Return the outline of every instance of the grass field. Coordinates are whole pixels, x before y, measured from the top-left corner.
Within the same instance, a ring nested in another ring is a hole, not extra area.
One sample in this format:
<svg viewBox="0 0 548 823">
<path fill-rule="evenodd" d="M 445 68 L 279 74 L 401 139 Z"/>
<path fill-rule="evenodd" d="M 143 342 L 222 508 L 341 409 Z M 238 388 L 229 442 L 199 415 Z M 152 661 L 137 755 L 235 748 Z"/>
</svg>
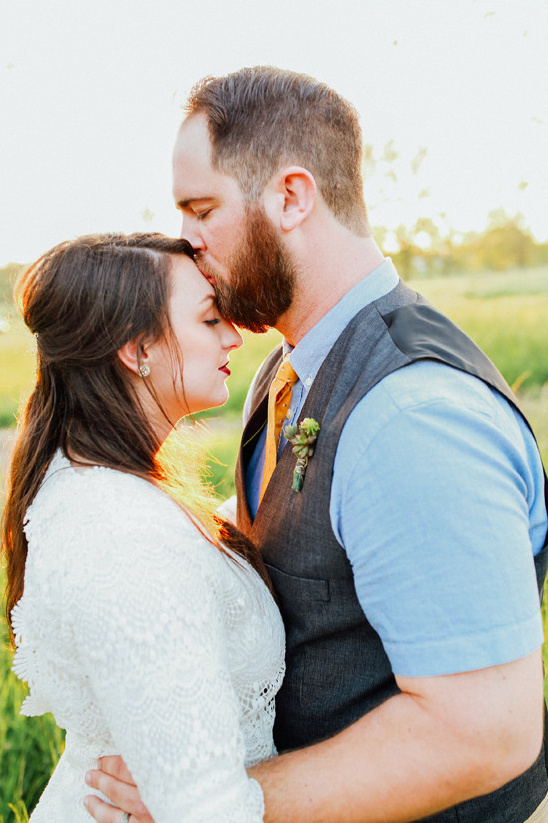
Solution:
<svg viewBox="0 0 548 823">
<path fill-rule="evenodd" d="M 419 290 L 470 334 L 487 353 L 518 392 L 520 401 L 534 428 L 544 460 L 548 466 L 548 272 L 545 268 L 528 270 L 412 281 L 411 285 Z M 25 690 L 10 671 L 11 660 L 5 636 L 0 641 L 0 711 L 3 721 L 0 727 L 0 823 L 26 821 L 26 809 L 32 809 L 62 749 L 64 735 L 55 726 L 51 717 L 22 718 L 18 714 Z M 240 433 L 239 420 L 248 384 L 258 364 L 280 338 L 275 332 L 262 336 L 247 335 L 244 347 L 232 355 L 230 384 L 231 399 L 225 408 L 210 413 L 210 433 L 202 437 L 211 457 L 209 462 L 212 479 L 221 498 L 233 492 L 232 472 Z M 14 425 L 18 404 L 32 386 L 34 364 L 33 341 L 7 302 L 0 307 L 0 315 L 9 321 L 9 331 L 0 333 L 0 364 L 3 373 L 0 394 L 0 426 Z"/>
</svg>

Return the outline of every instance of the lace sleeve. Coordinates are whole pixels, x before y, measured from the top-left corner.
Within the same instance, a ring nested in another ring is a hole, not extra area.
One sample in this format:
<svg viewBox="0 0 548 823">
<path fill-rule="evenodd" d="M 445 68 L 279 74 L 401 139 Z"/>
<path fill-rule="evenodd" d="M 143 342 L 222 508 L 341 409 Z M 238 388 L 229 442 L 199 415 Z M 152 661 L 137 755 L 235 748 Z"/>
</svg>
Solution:
<svg viewBox="0 0 548 823">
<path fill-rule="evenodd" d="M 218 578 L 225 562 L 178 508 L 159 491 L 153 488 L 126 501 L 117 494 L 115 507 L 111 495 L 99 504 L 94 495 L 94 513 L 77 536 L 80 585 L 73 588 L 71 610 L 80 664 L 115 743 L 138 784 L 143 799 L 156 823 L 230 821 L 258 821 L 263 819 L 264 807 L 260 785 L 247 777 L 244 765 L 245 749 L 240 729 L 238 704 L 227 666 L 227 646 Z"/>
</svg>

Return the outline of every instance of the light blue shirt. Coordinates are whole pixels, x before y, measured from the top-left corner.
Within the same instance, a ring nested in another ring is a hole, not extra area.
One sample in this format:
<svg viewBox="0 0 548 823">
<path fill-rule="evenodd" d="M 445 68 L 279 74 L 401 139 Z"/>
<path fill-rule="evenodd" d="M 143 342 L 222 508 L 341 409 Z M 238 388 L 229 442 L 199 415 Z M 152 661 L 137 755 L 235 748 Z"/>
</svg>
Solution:
<svg viewBox="0 0 548 823">
<path fill-rule="evenodd" d="M 542 465 L 536 444 L 523 420 L 502 397 L 479 380 L 442 364 L 424 360 L 392 373 L 371 390 L 352 411 L 341 434 L 334 465 L 330 506 L 332 530 L 352 563 L 357 595 L 365 614 L 381 638 L 395 673 L 402 676 L 428 676 L 466 671 L 508 662 L 528 654 L 544 642 L 533 557 L 542 548 L 547 526 Z M 293 349 L 283 343 L 300 381 L 294 385 L 287 424 L 296 422 L 314 379 L 327 354 L 349 321 L 362 307 L 392 290 L 398 284 L 398 276 L 389 258 L 343 297 Z M 247 472 L 247 490 L 253 515 L 257 511 L 264 463 L 264 429 Z"/>
</svg>

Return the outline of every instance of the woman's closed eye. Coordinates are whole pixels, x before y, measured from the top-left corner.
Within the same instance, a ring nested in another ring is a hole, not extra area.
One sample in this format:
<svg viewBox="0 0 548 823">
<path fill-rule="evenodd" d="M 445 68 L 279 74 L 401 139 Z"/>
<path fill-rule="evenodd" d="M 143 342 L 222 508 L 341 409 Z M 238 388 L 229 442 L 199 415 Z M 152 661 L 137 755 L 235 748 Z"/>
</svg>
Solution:
<svg viewBox="0 0 548 823">
<path fill-rule="evenodd" d="M 204 321 L 206 325 L 213 326 L 214 326 L 221 322 L 220 318 L 212 318 Z"/>
</svg>

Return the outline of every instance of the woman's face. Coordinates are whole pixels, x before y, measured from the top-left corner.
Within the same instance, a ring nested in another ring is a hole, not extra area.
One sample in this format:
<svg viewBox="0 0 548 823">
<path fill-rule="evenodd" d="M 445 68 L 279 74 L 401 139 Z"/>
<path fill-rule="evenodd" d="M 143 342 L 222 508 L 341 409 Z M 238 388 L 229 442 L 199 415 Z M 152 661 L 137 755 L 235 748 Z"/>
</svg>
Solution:
<svg viewBox="0 0 548 823">
<path fill-rule="evenodd" d="M 231 323 L 221 317 L 215 302 L 214 290 L 190 258 L 183 255 L 174 255 L 171 259 L 172 290 L 169 307 L 172 330 L 180 352 L 180 357 L 167 340 L 161 340 L 146 347 L 146 362 L 150 368 L 150 376 L 144 380 L 150 380 L 171 423 L 175 422 L 185 415 L 224 404 L 229 396 L 225 381 L 230 373 L 228 368 L 229 352 L 242 344 L 242 337 Z M 181 382 L 179 362 L 183 370 Z"/>
</svg>

